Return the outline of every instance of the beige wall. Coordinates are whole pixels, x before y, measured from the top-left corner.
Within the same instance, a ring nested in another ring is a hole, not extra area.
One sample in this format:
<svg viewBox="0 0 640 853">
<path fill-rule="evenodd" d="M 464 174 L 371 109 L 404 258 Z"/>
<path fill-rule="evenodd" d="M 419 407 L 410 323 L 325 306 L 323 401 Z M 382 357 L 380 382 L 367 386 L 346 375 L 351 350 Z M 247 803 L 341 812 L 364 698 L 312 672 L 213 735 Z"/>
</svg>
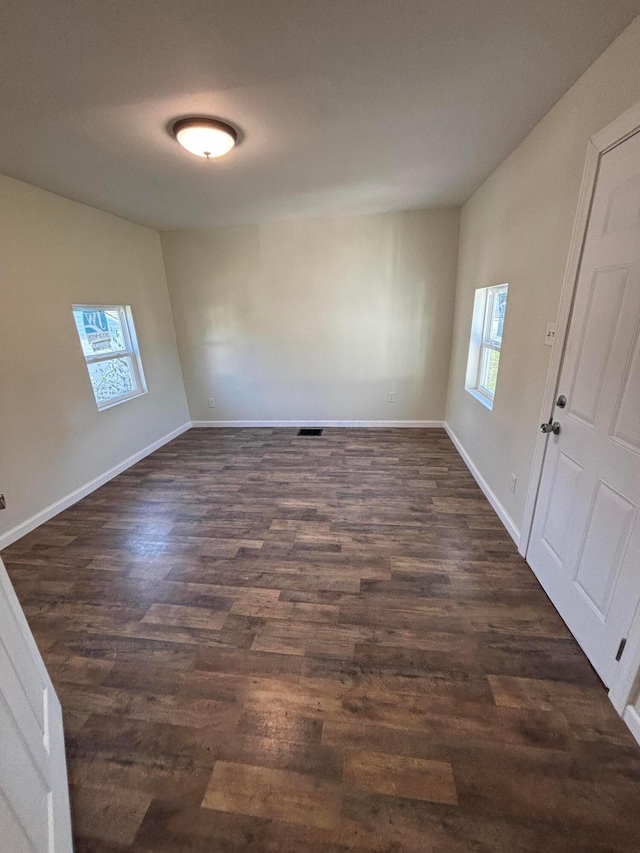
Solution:
<svg viewBox="0 0 640 853">
<path fill-rule="evenodd" d="M 162 244 L 190 410 L 193 420 L 443 420 L 450 347 L 458 234 L 458 211 L 449 209 L 247 226 L 201 231 L 162 233 Z M 396 403 L 387 403 L 387 392 L 396 392 Z M 214 396 L 217 408 L 208 408 L 207 399 Z"/>
<path fill-rule="evenodd" d="M 158 233 L 6 177 L 0 176 L 0 338 L 3 347 L 0 362 L 0 490 L 6 494 L 8 508 L 0 514 L 0 536 L 188 421 L 188 417 Z M 71 312 L 72 303 L 131 304 L 148 386 L 148 394 L 98 413 Z"/>
<path fill-rule="evenodd" d="M 513 153 L 464 205 L 462 212 L 453 347 L 447 406 L 447 422 L 518 528 L 522 519 L 551 349 L 544 346 L 545 323 L 556 318 L 589 137 L 640 99 L 640 18 L 635 21 L 566 94 Z M 493 411 L 489 411 L 464 390 L 474 289 L 509 281 L 509 293 L 497 390 Z M 509 491 L 510 472 L 518 476 L 516 494 Z"/>
</svg>

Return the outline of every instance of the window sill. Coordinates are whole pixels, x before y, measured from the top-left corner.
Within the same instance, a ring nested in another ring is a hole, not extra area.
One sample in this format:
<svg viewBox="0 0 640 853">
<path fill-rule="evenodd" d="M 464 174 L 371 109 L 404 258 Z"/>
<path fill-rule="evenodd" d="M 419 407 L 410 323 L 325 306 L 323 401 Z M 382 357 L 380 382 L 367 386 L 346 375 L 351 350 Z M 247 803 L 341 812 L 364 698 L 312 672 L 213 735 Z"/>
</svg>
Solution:
<svg viewBox="0 0 640 853">
<path fill-rule="evenodd" d="M 469 388 L 464 389 L 472 396 L 488 409 L 491 410 L 493 409 L 494 401 L 490 398 L 485 395 L 475 388 L 467 387 Z"/>
<path fill-rule="evenodd" d="M 115 400 L 106 403 L 102 405 L 98 405 L 98 411 L 101 412 L 119 405 L 129 401 L 135 399 L 148 393 L 148 389 L 144 389 L 129 395 L 121 397 Z"/>
</svg>

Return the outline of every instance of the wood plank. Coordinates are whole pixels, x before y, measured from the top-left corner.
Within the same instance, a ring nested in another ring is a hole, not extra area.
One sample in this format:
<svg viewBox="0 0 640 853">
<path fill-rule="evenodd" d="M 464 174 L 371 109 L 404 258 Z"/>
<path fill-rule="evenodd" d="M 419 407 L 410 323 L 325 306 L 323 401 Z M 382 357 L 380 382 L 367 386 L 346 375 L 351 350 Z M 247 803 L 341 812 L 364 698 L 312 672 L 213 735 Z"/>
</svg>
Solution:
<svg viewBox="0 0 640 853">
<path fill-rule="evenodd" d="M 287 822 L 329 829 L 339 827 L 341 804 L 339 789 L 336 785 L 304 774 L 268 768 L 217 761 L 202 804 L 206 808 L 280 820 Z"/>
<path fill-rule="evenodd" d="M 344 773 L 345 781 L 357 789 L 385 795 L 449 804 L 457 804 L 457 795 L 451 763 L 374 752 L 349 750 L 345 756 Z"/>
</svg>

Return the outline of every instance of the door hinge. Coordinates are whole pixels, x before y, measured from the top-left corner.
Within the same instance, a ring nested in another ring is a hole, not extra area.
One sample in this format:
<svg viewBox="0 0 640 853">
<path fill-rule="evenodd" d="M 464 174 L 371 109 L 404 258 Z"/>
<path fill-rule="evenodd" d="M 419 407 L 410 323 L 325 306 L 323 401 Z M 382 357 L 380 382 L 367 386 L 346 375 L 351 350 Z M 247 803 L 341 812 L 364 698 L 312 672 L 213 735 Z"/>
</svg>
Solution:
<svg viewBox="0 0 640 853">
<path fill-rule="evenodd" d="M 627 639 L 628 638 L 623 638 L 620 642 L 620 643 L 616 656 L 615 660 L 619 662 L 622 656 L 626 645 Z"/>
</svg>

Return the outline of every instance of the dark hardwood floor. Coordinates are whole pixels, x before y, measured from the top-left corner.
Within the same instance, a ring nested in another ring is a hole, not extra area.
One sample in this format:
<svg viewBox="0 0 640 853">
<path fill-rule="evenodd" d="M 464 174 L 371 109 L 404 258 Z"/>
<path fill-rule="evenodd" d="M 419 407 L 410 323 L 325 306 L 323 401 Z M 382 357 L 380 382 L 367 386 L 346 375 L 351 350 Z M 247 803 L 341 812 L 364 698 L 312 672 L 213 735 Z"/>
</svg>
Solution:
<svg viewBox="0 0 640 853">
<path fill-rule="evenodd" d="M 359 853 L 430 853 L 555 851 L 587 853 L 640 850 L 640 752 L 585 659 L 442 430 L 326 430 L 321 437 L 297 438 L 294 430 L 191 430 L 6 550 L 2 555 L 55 683 L 65 712 L 76 853 Z"/>
</svg>

